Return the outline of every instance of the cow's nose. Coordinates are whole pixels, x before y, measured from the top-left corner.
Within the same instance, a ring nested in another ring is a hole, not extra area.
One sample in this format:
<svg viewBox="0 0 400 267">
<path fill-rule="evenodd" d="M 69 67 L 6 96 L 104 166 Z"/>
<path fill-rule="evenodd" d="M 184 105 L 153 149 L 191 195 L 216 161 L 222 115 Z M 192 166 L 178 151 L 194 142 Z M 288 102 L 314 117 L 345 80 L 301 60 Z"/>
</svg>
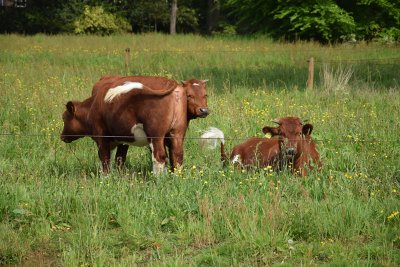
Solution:
<svg viewBox="0 0 400 267">
<path fill-rule="evenodd" d="M 296 154 L 296 149 L 294 148 L 287 148 L 286 152 L 287 152 L 288 155 L 292 156 Z"/>
<path fill-rule="evenodd" d="M 201 108 L 199 109 L 201 114 L 204 115 L 208 115 L 209 113 L 208 108 Z"/>
</svg>

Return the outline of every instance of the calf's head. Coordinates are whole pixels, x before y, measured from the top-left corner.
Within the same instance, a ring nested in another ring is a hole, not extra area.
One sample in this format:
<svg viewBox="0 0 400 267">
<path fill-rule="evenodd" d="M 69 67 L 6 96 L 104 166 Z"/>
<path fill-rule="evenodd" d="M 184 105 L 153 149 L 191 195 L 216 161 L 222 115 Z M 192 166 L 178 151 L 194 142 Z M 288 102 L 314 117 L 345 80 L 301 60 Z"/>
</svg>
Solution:
<svg viewBox="0 0 400 267">
<path fill-rule="evenodd" d="M 81 102 L 75 102 L 69 101 L 66 105 L 66 109 L 62 116 L 64 124 L 63 130 L 61 134 L 61 140 L 67 143 L 69 143 L 82 137 L 87 133 L 86 117 L 85 114 L 87 113 L 84 108 L 81 108 Z"/>
<path fill-rule="evenodd" d="M 188 118 L 193 119 L 198 117 L 205 118 L 209 113 L 209 111 L 207 103 L 206 80 L 191 79 L 186 81 L 182 82 L 182 86 L 183 86 L 186 92 L 187 98 L 187 104 Z"/>
<path fill-rule="evenodd" d="M 264 134 L 269 133 L 273 136 L 278 136 L 281 144 L 281 149 L 284 149 L 285 154 L 288 155 L 293 156 L 297 154 L 299 149 L 301 149 L 301 143 L 304 138 L 310 135 L 314 127 L 310 124 L 305 124 L 300 118 L 296 117 L 285 117 L 272 121 L 279 125 L 276 127 L 271 127 L 267 126 L 263 128 Z"/>
</svg>

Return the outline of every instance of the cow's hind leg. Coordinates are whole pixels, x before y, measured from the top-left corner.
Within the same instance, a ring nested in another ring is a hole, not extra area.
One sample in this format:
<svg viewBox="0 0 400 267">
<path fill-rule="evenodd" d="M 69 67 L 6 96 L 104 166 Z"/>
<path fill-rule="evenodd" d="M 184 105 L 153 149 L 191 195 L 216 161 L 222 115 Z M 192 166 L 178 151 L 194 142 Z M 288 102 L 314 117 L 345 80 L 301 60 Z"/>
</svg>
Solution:
<svg viewBox="0 0 400 267">
<path fill-rule="evenodd" d="M 118 169 L 121 169 L 123 166 L 126 160 L 126 158 L 129 146 L 127 145 L 121 144 L 117 146 L 117 149 L 115 157 L 115 162 Z"/>
<path fill-rule="evenodd" d="M 150 143 L 150 147 L 152 152 L 153 172 L 156 176 L 164 172 L 165 174 L 166 170 L 166 166 L 165 168 L 166 162 L 166 153 L 164 143 L 164 139 L 162 138 L 154 138 L 156 139 L 152 139 Z"/>
<path fill-rule="evenodd" d="M 175 170 L 181 167 L 183 163 L 183 142 L 184 138 L 181 136 L 176 136 L 176 135 L 172 138 L 171 139 L 171 144 L 169 148 L 171 163 L 171 169 L 174 170 Z"/>
</svg>

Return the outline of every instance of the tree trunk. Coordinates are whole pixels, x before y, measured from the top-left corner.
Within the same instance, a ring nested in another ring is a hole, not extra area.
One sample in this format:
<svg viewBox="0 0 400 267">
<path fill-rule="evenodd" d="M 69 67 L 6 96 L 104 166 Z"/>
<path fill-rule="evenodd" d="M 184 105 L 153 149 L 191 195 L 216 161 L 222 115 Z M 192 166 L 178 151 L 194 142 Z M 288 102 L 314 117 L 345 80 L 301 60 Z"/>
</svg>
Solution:
<svg viewBox="0 0 400 267">
<path fill-rule="evenodd" d="M 176 34 L 176 25 L 177 11 L 178 7 L 177 6 L 177 1 L 179 0 L 172 0 L 171 12 L 170 21 L 170 34 L 172 35 Z"/>
<path fill-rule="evenodd" d="M 217 24 L 220 12 L 220 5 L 219 0 L 208 0 L 207 9 L 207 31 L 210 35 L 214 29 L 215 31 L 216 24 Z"/>
</svg>

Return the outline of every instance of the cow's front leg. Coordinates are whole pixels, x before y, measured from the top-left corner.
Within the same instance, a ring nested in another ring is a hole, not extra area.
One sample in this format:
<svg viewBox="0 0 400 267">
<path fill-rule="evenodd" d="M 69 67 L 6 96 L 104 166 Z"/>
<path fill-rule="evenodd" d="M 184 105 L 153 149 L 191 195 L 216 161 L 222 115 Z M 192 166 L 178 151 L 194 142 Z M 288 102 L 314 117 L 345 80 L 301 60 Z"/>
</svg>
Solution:
<svg viewBox="0 0 400 267">
<path fill-rule="evenodd" d="M 164 143 L 164 139 L 162 138 L 153 138 L 150 143 L 150 147 L 152 152 L 153 172 L 156 176 L 164 172 L 165 174 L 166 170 L 165 166 L 166 164 L 166 153 Z"/>
<path fill-rule="evenodd" d="M 106 175 L 107 174 L 109 173 L 110 167 L 110 143 L 107 141 L 103 139 L 99 139 L 101 140 L 96 140 L 96 142 L 98 146 L 98 153 L 102 166 L 102 174 Z"/>
<path fill-rule="evenodd" d="M 127 145 L 121 144 L 117 146 L 117 149 L 115 157 L 115 162 L 118 168 L 121 169 L 124 164 L 125 163 L 128 150 L 129 146 Z"/>
<path fill-rule="evenodd" d="M 171 139 L 171 144 L 169 148 L 169 152 L 171 163 L 171 169 L 174 170 L 175 170 L 181 167 L 183 163 L 183 142 L 184 138 L 182 136 L 178 136 L 176 135 L 172 138 Z"/>
</svg>

